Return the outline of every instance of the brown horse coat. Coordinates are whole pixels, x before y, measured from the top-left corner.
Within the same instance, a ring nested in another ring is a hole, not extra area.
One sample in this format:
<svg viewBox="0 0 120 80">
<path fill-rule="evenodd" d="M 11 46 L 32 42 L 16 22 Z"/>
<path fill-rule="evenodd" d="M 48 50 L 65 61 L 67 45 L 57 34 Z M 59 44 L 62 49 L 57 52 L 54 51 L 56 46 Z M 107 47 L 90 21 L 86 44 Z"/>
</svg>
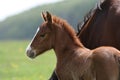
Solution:
<svg viewBox="0 0 120 80">
<path fill-rule="evenodd" d="M 104 0 L 104 2 L 100 4 L 101 9 L 97 8 L 94 12 L 94 13 L 86 22 L 82 28 L 79 33 L 79 35 L 78 35 L 81 40 L 81 41 L 84 45 L 85 46 L 90 49 L 93 49 L 100 46 L 111 46 L 115 47 L 120 50 L 120 0 Z"/>
<path fill-rule="evenodd" d="M 54 49 L 57 58 L 56 71 L 57 75 L 59 80 L 120 80 L 119 77 L 119 69 L 120 59 L 119 61 L 120 55 L 120 51 L 112 47 L 101 47 L 91 50 L 85 48 L 79 40 L 79 39 L 76 35 L 75 31 L 73 29 L 67 22 L 62 19 L 55 16 L 53 16 L 49 13 L 47 12 L 46 14 L 42 14 L 43 17 L 45 21 L 38 29 L 36 34 L 31 44 L 28 46 L 27 51 L 27 56 L 31 58 L 34 58 L 46 51 L 50 49 Z"/>
<path fill-rule="evenodd" d="M 103 0 L 103 1 L 100 5 L 100 7 L 97 7 L 94 11 L 93 10 L 91 15 L 84 23 L 84 25 L 81 25 L 82 29 L 80 28 L 78 35 L 79 39 L 81 39 L 81 41 L 85 47 L 90 48 L 88 49 L 93 49 L 100 46 L 111 46 L 115 47 L 120 50 L 120 1 L 118 0 Z M 51 79 L 58 80 L 53 78 L 55 77 L 51 77 Z M 51 76 L 55 76 L 55 72 L 54 74 Z"/>
</svg>

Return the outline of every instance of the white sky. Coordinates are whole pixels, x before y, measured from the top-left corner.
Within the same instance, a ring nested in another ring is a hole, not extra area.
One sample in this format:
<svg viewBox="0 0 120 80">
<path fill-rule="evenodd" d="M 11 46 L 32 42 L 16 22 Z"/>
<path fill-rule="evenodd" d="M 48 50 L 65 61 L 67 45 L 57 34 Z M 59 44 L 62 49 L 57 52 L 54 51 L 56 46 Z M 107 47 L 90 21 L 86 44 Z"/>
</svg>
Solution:
<svg viewBox="0 0 120 80">
<path fill-rule="evenodd" d="M 27 10 L 38 5 L 49 3 L 57 2 L 58 1 L 62 1 L 60 0 L 0 0 L 0 21 L 3 20 L 9 16 L 19 13 L 25 10 Z"/>
</svg>

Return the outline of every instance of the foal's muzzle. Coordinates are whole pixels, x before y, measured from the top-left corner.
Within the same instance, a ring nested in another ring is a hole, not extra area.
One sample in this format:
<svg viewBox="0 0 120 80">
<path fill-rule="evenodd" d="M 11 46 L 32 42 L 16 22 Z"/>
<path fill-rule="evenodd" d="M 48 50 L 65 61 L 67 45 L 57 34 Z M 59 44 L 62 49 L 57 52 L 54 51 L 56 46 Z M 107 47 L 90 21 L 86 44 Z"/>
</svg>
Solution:
<svg viewBox="0 0 120 80">
<path fill-rule="evenodd" d="M 31 58 L 35 58 L 36 56 L 36 51 L 31 48 L 32 47 L 28 47 L 26 50 L 26 52 L 27 56 Z"/>
</svg>

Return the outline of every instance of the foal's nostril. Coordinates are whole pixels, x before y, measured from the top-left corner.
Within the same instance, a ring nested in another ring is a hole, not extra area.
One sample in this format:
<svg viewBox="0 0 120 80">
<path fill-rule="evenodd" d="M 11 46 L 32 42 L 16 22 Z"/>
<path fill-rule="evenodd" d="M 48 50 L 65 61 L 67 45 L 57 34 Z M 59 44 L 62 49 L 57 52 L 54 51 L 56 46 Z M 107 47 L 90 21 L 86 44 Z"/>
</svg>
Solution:
<svg viewBox="0 0 120 80">
<path fill-rule="evenodd" d="M 29 56 L 30 57 L 34 57 L 34 52 L 31 52 Z"/>
<path fill-rule="evenodd" d="M 35 56 L 35 52 L 34 52 L 30 50 L 27 51 L 27 56 L 31 58 L 34 58 Z"/>
</svg>

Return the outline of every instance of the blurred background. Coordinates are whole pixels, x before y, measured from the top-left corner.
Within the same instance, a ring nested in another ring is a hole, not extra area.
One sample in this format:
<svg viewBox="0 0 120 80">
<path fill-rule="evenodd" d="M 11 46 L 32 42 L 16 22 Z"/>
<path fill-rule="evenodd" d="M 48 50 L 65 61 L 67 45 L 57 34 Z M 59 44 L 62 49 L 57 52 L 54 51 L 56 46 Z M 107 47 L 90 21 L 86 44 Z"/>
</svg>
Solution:
<svg viewBox="0 0 120 80">
<path fill-rule="evenodd" d="M 34 35 L 37 29 L 37 28 L 43 21 L 41 17 L 41 12 L 46 11 L 48 11 L 55 15 L 65 19 L 73 26 L 76 31 L 77 31 L 77 24 L 84 19 L 85 15 L 90 11 L 90 9 L 94 8 L 96 4 L 99 0 L 2 0 L 0 2 L 0 80 L 48 80 L 48 79 L 52 73 L 55 67 L 56 61 L 55 55 L 53 50 L 49 51 L 33 60 L 30 59 L 26 56 L 25 51 L 26 48 L 28 44 Z"/>
</svg>

